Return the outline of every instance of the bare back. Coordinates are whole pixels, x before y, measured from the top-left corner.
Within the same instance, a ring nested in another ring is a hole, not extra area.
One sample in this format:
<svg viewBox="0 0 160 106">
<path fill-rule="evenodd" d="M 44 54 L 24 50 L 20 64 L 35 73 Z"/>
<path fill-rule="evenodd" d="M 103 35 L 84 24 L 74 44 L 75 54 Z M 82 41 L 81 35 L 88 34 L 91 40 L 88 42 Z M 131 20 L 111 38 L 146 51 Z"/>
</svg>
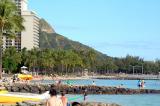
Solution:
<svg viewBox="0 0 160 106">
<path fill-rule="evenodd" d="M 67 102 L 68 102 L 67 98 L 64 96 L 61 97 L 61 98 L 63 105 L 63 106 L 67 106 Z"/>
<path fill-rule="evenodd" d="M 55 97 L 50 97 L 52 98 L 48 99 L 47 104 L 46 106 L 63 106 L 63 104 L 61 100 L 54 96 Z"/>
</svg>

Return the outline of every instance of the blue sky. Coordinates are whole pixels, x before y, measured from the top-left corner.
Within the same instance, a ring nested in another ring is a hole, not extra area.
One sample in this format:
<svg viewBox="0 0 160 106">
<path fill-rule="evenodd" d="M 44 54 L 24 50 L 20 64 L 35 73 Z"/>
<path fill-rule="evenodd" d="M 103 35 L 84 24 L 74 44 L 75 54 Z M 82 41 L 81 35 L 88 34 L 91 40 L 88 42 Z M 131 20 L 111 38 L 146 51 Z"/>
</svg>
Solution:
<svg viewBox="0 0 160 106">
<path fill-rule="evenodd" d="M 29 0 L 29 8 L 37 13 L 41 17 L 45 19 L 52 25 L 56 32 L 65 36 L 73 40 L 78 41 L 89 46 L 94 48 L 110 56 L 117 57 L 123 57 L 129 54 L 135 56 L 139 56 L 147 60 L 153 60 L 160 57 L 160 0 Z"/>
</svg>

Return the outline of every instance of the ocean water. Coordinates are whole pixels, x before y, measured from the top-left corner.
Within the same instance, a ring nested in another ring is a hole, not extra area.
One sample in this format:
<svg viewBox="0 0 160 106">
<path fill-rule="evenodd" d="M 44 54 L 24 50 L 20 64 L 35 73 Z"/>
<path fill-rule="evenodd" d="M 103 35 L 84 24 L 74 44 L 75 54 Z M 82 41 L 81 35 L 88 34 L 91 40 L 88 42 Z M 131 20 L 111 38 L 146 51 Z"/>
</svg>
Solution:
<svg viewBox="0 0 160 106">
<path fill-rule="evenodd" d="M 118 104 L 122 106 L 160 106 L 160 94 L 156 94 L 152 95 L 153 94 L 149 94 L 147 95 L 143 94 L 141 95 L 88 95 L 87 97 L 87 101 L 94 102 L 99 102 L 110 103 L 114 103 Z M 76 101 L 80 102 L 83 101 L 83 97 L 80 97 L 80 95 L 67 95 L 69 99 L 70 98 L 76 98 L 77 96 L 77 99 L 73 100 L 71 100 L 71 102 Z"/>
<path fill-rule="evenodd" d="M 124 87 L 127 88 L 137 89 L 139 87 L 137 86 L 138 80 L 113 80 L 97 79 L 86 79 L 84 80 L 70 80 L 70 83 L 73 85 L 92 85 L 92 82 L 95 81 L 95 84 L 99 86 L 116 86 L 114 87 L 121 85 L 122 83 Z M 160 91 L 160 80 L 145 80 L 145 89 L 159 89 Z M 52 80 L 44 80 L 42 81 L 31 81 L 34 82 L 40 82 L 46 84 L 52 84 L 56 82 Z M 64 80 L 61 82 L 65 84 L 65 83 L 68 81 Z"/>
<path fill-rule="evenodd" d="M 122 106 L 160 106 L 160 94 L 140 94 L 138 95 L 88 95 L 87 97 L 87 101 L 101 102 L 110 103 L 116 103 L 121 105 Z M 101 86 L 118 86 L 122 84 L 127 88 L 137 89 L 138 88 L 137 86 L 138 80 L 111 80 L 93 79 L 90 79 L 86 80 L 70 80 L 70 83 L 73 85 L 92 85 L 93 80 L 94 80 L 96 85 Z M 160 80 L 145 80 L 145 89 L 156 89 L 160 90 Z M 79 101 L 79 102 L 83 101 L 83 95 L 67 95 L 70 101 Z M 46 84 L 52 84 L 56 82 L 52 80 L 44 80 L 42 81 L 33 81 L 33 83 L 38 82 L 40 82 Z M 61 82 L 65 84 L 68 81 L 64 80 Z"/>
</svg>

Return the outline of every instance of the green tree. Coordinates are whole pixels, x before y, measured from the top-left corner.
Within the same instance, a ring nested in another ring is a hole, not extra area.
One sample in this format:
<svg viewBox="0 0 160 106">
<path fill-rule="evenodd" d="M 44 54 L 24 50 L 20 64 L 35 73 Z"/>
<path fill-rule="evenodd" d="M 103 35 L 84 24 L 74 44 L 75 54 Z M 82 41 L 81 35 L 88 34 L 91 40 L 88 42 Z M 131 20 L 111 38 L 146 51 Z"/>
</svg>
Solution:
<svg viewBox="0 0 160 106">
<path fill-rule="evenodd" d="M 25 62 L 27 58 L 28 53 L 27 48 L 23 48 L 21 51 L 21 58 L 22 60 L 21 65 L 24 66 L 25 64 Z"/>
<path fill-rule="evenodd" d="M 45 73 L 46 71 L 47 70 L 51 70 L 51 67 L 52 69 L 55 65 L 54 55 L 52 50 L 47 49 L 42 51 L 41 52 L 41 66 L 45 68 Z"/>
<path fill-rule="evenodd" d="M 38 65 L 38 61 L 39 57 L 38 59 L 39 54 L 38 50 L 39 52 L 39 50 L 35 48 L 30 50 L 29 50 L 26 57 L 27 57 L 24 63 L 25 63 L 25 66 L 26 64 L 29 68 L 30 71 L 32 67 L 34 70 L 36 65 L 37 67 Z"/>
<path fill-rule="evenodd" d="M 22 63 L 21 62 L 21 54 L 18 52 L 17 51 L 15 47 L 9 47 L 11 48 L 7 48 L 4 53 L 3 56 L 3 67 L 4 67 L 6 72 L 12 73 L 16 73 L 17 72 L 18 64 Z"/>
<path fill-rule="evenodd" d="M 93 70 L 93 73 L 96 69 L 95 70 L 96 66 L 96 54 L 94 50 L 92 49 L 88 51 L 87 54 L 87 59 L 89 60 L 90 66 L 90 71 L 92 72 Z"/>
<path fill-rule="evenodd" d="M 16 32 L 19 32 L 24 29 L 24 26 L 22 24 L 23 22 L 23 18 L 18 14 L 18 10 L 15 4 L 15 3 L 12 2 L 12 0 L 0 0 L 0 79 L 2 76 L 2 49 L 1 47 L 3 43 L 1 38 L 4 36 L 11 36 L 9 37 L 16 35 Z"/>
<path fill-rule="evenodd" d="M 78 67 L 82 67 L 83 66 L 81 57 L 76 53 L 71 50 L 67 51 L 66 55 L 66 59 L 67 67 L 68 65 L 71 69 L 72 67 L 72 72 L 74 73 L 75 72 L 75 68 Z"/>
</svg>

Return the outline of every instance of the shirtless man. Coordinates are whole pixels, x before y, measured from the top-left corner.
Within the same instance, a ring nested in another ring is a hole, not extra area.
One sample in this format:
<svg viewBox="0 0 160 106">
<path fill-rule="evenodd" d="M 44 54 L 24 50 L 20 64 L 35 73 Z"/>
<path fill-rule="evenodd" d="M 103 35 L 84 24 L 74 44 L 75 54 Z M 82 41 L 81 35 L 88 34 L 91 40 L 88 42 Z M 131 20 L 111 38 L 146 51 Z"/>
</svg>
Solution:
<svg viewBox="0 0 160 106">
<path fill-rule="evenodd" d="M 67 106 L 67 103 L 68 101 L 66 97 L 64 92 L 61 93 L 61 98 L 63 105 L 63 106 Z"/>
<path fill-rule="evenodd" d="M 49 93 L 51 97 L 52 98 L 48 99 L 46 106 L 63 106 L 63 104 L 61 100 L 57 98 L 57 93 L 55 89 L 51 89 Z"/>
</svg>

